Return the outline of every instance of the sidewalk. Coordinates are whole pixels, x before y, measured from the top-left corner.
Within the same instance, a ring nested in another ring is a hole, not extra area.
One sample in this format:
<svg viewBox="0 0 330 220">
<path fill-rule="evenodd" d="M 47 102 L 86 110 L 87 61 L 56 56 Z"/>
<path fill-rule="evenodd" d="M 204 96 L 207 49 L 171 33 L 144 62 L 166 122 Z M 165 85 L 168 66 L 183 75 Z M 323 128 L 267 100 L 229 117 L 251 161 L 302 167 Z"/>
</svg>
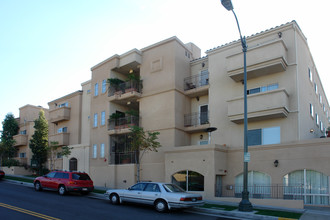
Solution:
<svg viewBox="0 0 330 220">
<path fill-rule="evenodd" d="M 267 220 L 284 220 L 289 218 L 283 218 L 271 216 L 261 215 L 255 214 L 255 212 L 242 212 L 237 210 L 227 211 L 221 210 L 221 208 L 208 208 L 196 207 L 185 211 L 196 213 L 208 215 L 217 215 L 225 217 L 233 217 L 239 219 L 251 219 L 260 220 L 258 219 Z M 278 207 L 262 206 L 254 206 L 254 208 L 259 209 L 290 212 L 303 213 L 299 220 L 326 220 L 330 219 L 330 207 L 320 207 L 306 206 L 304 210 L 279 208 Z M 109 200 L 103 194 L 95 193 L 89 193 L 88 197 L 96 199 Z M 33 183 L 29 183 L 13 180 L 4 179 L 7 181 L 12 182 L 12 183 L 29 187 L 34 187 Z M 207 200 L 205 200 L 206 203 L 211 204 L 237 206 L 237 204 Z M 96 185 L 95 189 L 106 190 L 106 188 L 102 187 L 97 187 Z M 28 179 L 33 179 L 35 178 L 30 178 L 24 177 Z M 22 177 L 24 176 L 15 176 L 18 177 Z"/>
</svg>

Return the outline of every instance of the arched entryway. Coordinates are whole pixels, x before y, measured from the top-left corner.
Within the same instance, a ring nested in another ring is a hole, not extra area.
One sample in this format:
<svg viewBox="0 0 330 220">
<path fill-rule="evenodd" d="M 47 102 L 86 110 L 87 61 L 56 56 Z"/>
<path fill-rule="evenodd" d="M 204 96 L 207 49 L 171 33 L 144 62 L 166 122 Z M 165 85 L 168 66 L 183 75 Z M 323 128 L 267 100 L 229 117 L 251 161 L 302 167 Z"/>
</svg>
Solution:
<svg viewBox="0 0 330 220">
<path fill-rule="evenodd" d="M 75 158 L 71 158 L 69 161 L 69 170 L 72 171 L 77 171 L 77 159 Z"/>
</svg>

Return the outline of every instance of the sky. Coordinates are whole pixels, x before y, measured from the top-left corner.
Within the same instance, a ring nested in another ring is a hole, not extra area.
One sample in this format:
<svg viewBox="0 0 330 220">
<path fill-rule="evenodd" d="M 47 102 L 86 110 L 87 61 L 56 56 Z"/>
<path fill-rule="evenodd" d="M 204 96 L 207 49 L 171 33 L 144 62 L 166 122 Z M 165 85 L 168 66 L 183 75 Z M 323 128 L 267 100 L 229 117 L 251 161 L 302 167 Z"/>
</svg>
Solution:
<svg viewBox="0 0 330 220">
<path fill-rule="evenodd" d="M 122 54 L 134 48 L 140 49 L 176 35 L 183 43 L 192 42 L 201 48 L 203 57 L 205 51 L 232 41 L 239 40 L 239 36 L 234 16 L 222 6 L 220 0 L 102 0 L 0 0 L 0 122 L 11 112 L 15 117 L 19 117 L 19 108 L 28 104 L 49 108 L 47 103 L 68 94 L 81 89 L 81 84 L 91 78 L 91 67 L 116 54 Z M 306 38 L 325 91 L 329 101 L 330 91 L 330 77 L 327 65 L 329 57 L 330 45 L 327 38 L 330 32 L 329 27 L 330 15 L 329 11 L 330 1 L 320 0 L 309 1 L 305 0 L 232 0 L 241 28 L 242 35 L 248 36 L 282 24 L 296 20 Z"/>
</svg>

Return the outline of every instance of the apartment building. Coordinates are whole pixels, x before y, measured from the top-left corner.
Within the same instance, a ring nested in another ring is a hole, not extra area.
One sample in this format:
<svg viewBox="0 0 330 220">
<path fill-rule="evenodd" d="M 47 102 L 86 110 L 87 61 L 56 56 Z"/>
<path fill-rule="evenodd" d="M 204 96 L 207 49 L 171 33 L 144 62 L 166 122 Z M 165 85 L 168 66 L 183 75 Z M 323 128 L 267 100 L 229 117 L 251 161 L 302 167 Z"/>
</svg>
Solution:
<svg viewBox="0 0 330 220">
<path fill-rule="evenodd" d="M 206 51 L 207 56 L 201 58 L 201 50 L 192 43 L 183 43 L 175 36 L 141 49 L 133 49 L 121 55 L 116 54 L 92 67 L 91 80 L 82 84 L 82 90 L 49 102 L 49 141 L 57 141 L 60 145 L 73 147 L 71 155 L 66 158 L 59 158 L 57 168 L 84 171 L 90 173 L 95 185 L 113 188 L 127 188 L 137 181 L 137 161 L 141 166 L 139 179 L 149 181 L 163 181 L 176 183 L 188 191 L 199 191 L 205 199 L 239 201 L 242 185 L 243 157 L 243 55 L 240 41 L 234 41 Z M 329 104 L 307 43 L 307 39 L 296 22 L 291 22 L 247 37 L 248 50 L 247 59 L 248 142 L 250 155 L 249 170 L 249 189 L 252 202 L 256 204 L 269 204 L 300 208 L 303 204 L 329 205 L 330 191 L 330 172 L 328 168 L 330 159 L 330 138 L 323 138 L 329 125 Z M 158 152 L 148 152 L 142 156 L 131 148 L 129 130 L 131 125 L 141 126 L 147 131 L 160 131 L 159 140 L 162 146 Z"/>
<path fill-rule="evenodd" d="M 240 41 L 235 41 L 207 51 L 207 56 L 200 58 L 200 49 L 192 43 L 184 44 L 176 36 L 138 50 L 134 49 L 122 55 L 115 55 L 92 67 L 91 92 L 90 172 L 97 185 L 115 188 L 125 188 L 136 182 L 136 152 L 131 151 L 129 136 L 129 125 L 138 125 L 149 131 L 160 131 L 159 140 L 162 146 L 158 152 L 148 152 L 141 160 L 141 180 L 164 181 L 175 182 L 187 190 L 202 192 L 207 199 L 221 197 L 231 194 L 239 197 L 239 186 L 242 181 L 243 159 L 243 56 Z M 295 21 L 288 23 L 248 37 L 247 67 L 248 81 L 248 133 L 251 159 L 250 168 L 251 184 L 267 185 L 280 184 L 300 184 L 308 175 L 321 176 L 328 189 L 330 172 L 325 169 L 329 156 L 329 139 L 318 139 L 324 135 L 329 124 L 329 105 L 304 35 Z M 319 204 L 328 203 L 329 191 L 309 194 L 303 188 L 305 203 Z M 267 192 L 252 192 L 255 198 L 270 198 L 270 188 Z M 303 180 L 293 180 L 294 175 L 303 175 Z M 282 199 L 292 196 L 288 191 L 286 196 L 282 194 Z"/>
<path fill-rule="evenodd" d="M 19 130 L 18 134 L 13 137 L 15 141 L 14 147 L 17 148 L 17 155 L 14 159 L 18 161 L 22 165 L 26 166 L 30 166 L 31 165 L 32 153 L 31 149 L 29 147 L 29 141 L 34 133 L 34 122 L 37 118 L 38 120 L 40 110 L 44 110 L 46 119 L 48 119 L 48 109 L 46 109 L 40 106 L 26 105 L 20 108 L 19 109 L 19 118 L 17 118 L 19 126 Z M 24 174 L 28 172 L 27 170 L 20 169 L 18 170 L 20 171 L 16 170 L 16 174 Z"/>
<path fill-rule="evenodd" d="M 70 146 L 71 154 L 67 157 L 57 156 L 53 169 L 76 170 L 87 172 L 89 172 L 89 151 L 90 149 L 89 144 L 90 140 L 89 136 L 90 132 L 89 118 L 90 112 L 90 99 L 91 95 L 90 88 L 90 80 L 81 84 L 82 86 L 82 90 L 77 91 L 52 101 L 48 103 L 49 107 L 49 118 L 48 122 L 49 132 L 49 142 L 55 142 L 60 146 Z"/>
</svg>

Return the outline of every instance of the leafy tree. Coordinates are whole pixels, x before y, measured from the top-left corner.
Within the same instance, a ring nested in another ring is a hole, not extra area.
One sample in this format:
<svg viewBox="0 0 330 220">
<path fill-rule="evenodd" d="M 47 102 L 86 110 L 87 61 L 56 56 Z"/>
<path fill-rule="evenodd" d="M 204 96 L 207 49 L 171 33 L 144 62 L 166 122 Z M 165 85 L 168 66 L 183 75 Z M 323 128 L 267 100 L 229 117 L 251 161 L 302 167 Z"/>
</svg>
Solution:
<svg viewBox="0 0 330 220">
<path fill-rule="evenodd" d="M 68 146 L 64 146 L 62 147 L 58 145 L 58 142 L 50 142 L 50 144 L 48 150 L 49 157 L 50 161 L 50 170 L 54 170 L 55 164 L 55 162 L 57 155 L 63 156 L 67 156 L 71 154 L 71 149 L 73 149 L 73 148 Z"/>
<path fill-rule="evenodd" d="M 48 152 L 48 123 L 45 117 L 44 111 L 40 110 L 38 119 L 34 120 L 35 126 L 34 124 L 35 131 L 30 140 L 30 142 L 29 146 L 31 149 L 33 154 L 32 158 L 37 164 L 39 175 L 42 175 L 43 165 L 47 160 Z"/>
<path fill-rule="evenodd" d="M 157 141 L 158 139 L 159 132 L 156 132 L 144 131 L 143 128 L 136 126 L 132 126 L 130 129 L 131 132 L 129 136 L 132 140 L 131 145 L 133 150 L 137 151 L 140 154 L 135 154 L 135 159 L 137 162 L 137 180 L 139 183 L 140 179 L 140 162 L 146 152 L 151 151 L 158 152 L 158 148 L 161 147 L 160 143 Z M 137 155 L 139 155 L 139 158 L 137 158 Z"/>
<path fill-rule="evenodd" d="M 3 122 L 3 131 L 1 135 L 0 150 L 0 157 L 1 161 L 0 162 L 5 158 L 9 158 L 7 159 L 14 157 L 17 149 L 13 146 L 15 142 L 13 138 L 14 135 L 17 135 L 19 128 L 18 122 L 17 121 L 12 113 L 8 113 L 5 118 Z"/>
</svg>

